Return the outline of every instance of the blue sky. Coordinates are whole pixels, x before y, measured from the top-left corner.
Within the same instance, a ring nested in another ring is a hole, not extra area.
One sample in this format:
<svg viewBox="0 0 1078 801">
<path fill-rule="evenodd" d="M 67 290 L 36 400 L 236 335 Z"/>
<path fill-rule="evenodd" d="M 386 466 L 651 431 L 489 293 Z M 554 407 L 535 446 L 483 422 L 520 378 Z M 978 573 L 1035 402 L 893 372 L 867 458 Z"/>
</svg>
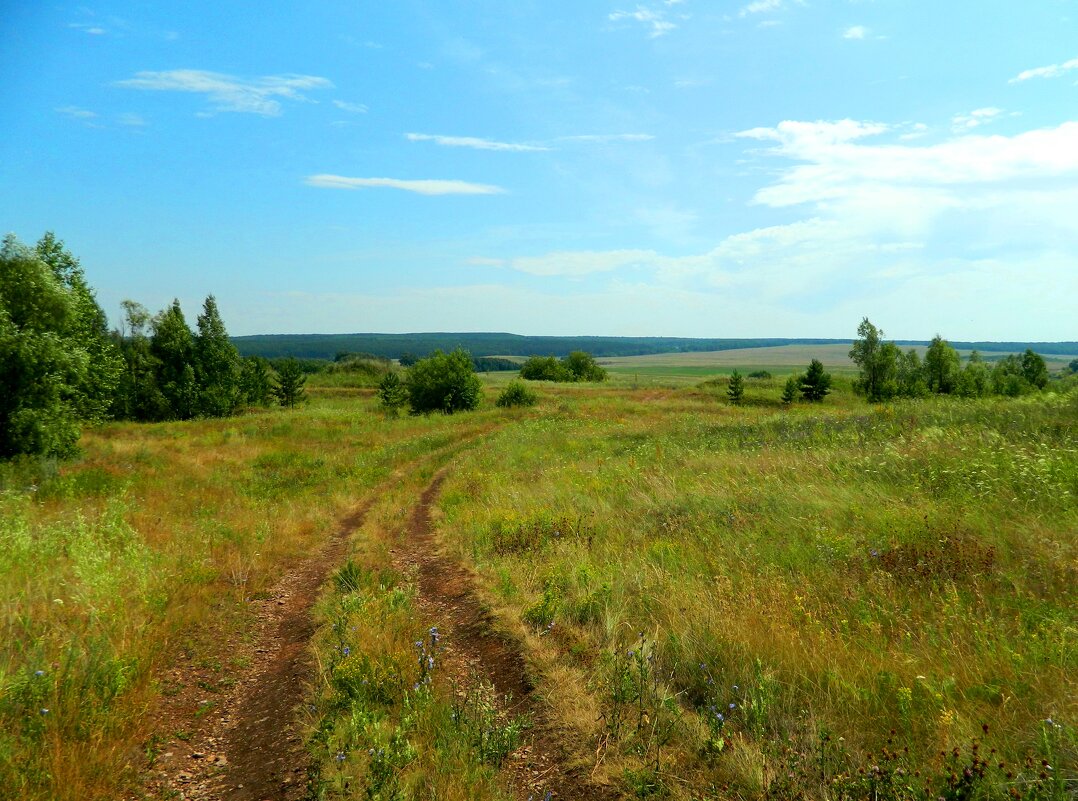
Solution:
<svg viewBox="0 0 1078 801">
<path fill-rule="evenodd" d="M 178 296 L 192 322 L 205 295 L 215 293 L 231 333 L 481 330 L 537 334 L 853 337 L 863 315 L 897 338 L 1062 340 L 1078 336 L 1078 1 L 1066 0 L 922 2 L 918 0 L 674 0 L 559 2 L 190 2 L 161 4 L 120 0 L 85 4 L 6 2 L 0 15 L 0 225 L 29 243 L 51 229 L 79 256 L 104 308 L 115 318 L 125 297 L 157 309 Z"/>
</svg>

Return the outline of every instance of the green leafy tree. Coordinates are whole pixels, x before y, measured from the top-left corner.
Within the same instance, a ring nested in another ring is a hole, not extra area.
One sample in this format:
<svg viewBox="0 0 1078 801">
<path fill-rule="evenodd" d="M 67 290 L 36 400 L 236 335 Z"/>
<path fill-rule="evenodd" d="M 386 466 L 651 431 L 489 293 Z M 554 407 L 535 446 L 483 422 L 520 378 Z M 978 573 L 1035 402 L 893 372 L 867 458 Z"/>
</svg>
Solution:
<svg viewBox="0 0 1078 801">
<path fill-rule="evenodd" d="M 730 377 L 726 392 L 730 403 L 738 406 L 742 401 L 744 397 L 744 380 L 742 375 L 735 368 Z"/>
<path fill-rule="evenodd" d="M 79 433 L 78 421 L 83 410 L 82 388 L 88 383 L 90 356 L 85 342 L 80 339 L 79 298 L 35 252 L 8 235 L 0 248 L 0 422 L 0 458 L 29 454 L 62 457 L 74 453 Z"/>
<path fill-rule="evenodd" d="M 118 348 L 110 336 L 107 318 L 85 278 L 84 272 L 78 260 L 52 232 L 46 232 L 35 246 L 35 253 L 51 270 L 62 286 L 66 288 L 74 305 L 74 314 L 71 326 L 71 336 L 79 341 L 89 357 L 87 369 L 70 389 L 74 406 L 79 417 L 87 422 L 108 419 L 123 369 L 123 361 Z"/>
<path fill-rule="evenodd" d="M 812 359 L 809 367 L 801 382 L 799 389 L 803 398 L 811 402 L 821 402 L 831 390 L 832 378 L 830 374 L 824 371 L 823 363 L 816 359 Z"/>
<path fill-rule="evenodd" d="M 782 402 L 787 405 L 792 404 L 797 398 L 803 378 L 804 377 L 800 375 L 789 376 L 785 383 L 781 397 Z"/>
<path fill-rule="evenodd" d="M 515 380 L 510 382 L 500 394 L 496 401 L 496 405 L 501 408 L 522 407 L 529 407 L 535 405 L 538 399 L 536 393 L 521 382 Z"/>
<path fill-rule="evenodd" d="M 273 383 L 269 363 L 265 358 L 257 356 L 250 356 L 242 359 L 239 379 L 240 393 L 245 403 L 258 406 L 268 406 L 273 398 Z"/>
<path fill-rule="evenodd" d="M 197 319 L 197 334 L 194 341 L 194 369 L 198 392 L 198 413 L 210 417 L 221 417 L 233 414 L 243 400 L 240 385 L 240 356 L 228 336 L 214 296 L 210 295 L 205 300 L 202 314 Z"/>
<path fill-rule="evenodd" d="M 938 334 L 933 339 L 925 355 L 924 366 L 926 381 L 929 391 L 939 394 L 951 394 L 955 392 L 957 386 L 960 369 L 960 359 L 956 350 Z"/>
<path fill-rule="evenodd" d="M 925 397 L 929 392 L 925 377 L 924 367 L 916 350 L 910 348 L 904 353 L 899 354 L 896 360 L 896 394 L 901 397 L 914 398 Z"/>
<path fill-rule="evenodd" d="M 883 342 L 884 332 L 873 325 L 866 316 L 858 328 L 858 336 L 849 353 L 849 357 L 860 369 L 859 377 L 854 383 L 855 391 L 866 396 L 870 402 L 878 402 L 892 398 L 896 394 L 897 386 L 896 375 L 899 350 L 893 343 Z"/>
<path fill-rule="evenodd" d="M 448 414 L 477 408 L 480 402 L 481 382 L 475 372 L 471 356 L 461 348 L 446 354 L 437 349 L 432 355 L 417 362 L 409 369 L 405 382 L 412 414 L 418 414 L 439 411 Z"/>
<path fill-rule="evenodd" d="M 959 376 L 955 393 L 961 397 L 970 398 L 987 396 L 991 390 L 991 373 L 977 350 L 972 351 L 966 364 Z"/>
<path fill-rule="evenodd" d="M 575 381 L 590 382 L 601 382 L 606 380 L 607 374 L 605 370 L 599 366 L 592 355 L 584 351 L 572 351 L 564 361 L 564 365 Z"/>
<path fill-rule="evenodd" d="M 520 377 L 527 380 L 541 380 L 563 382 L 572 380 L 571 375 L 564 363 L 553 356 L 532 356 L 525 361 L 520 370 Z"/>
<path fill-rule="evenodd" d="M 1021 358 L 1022 372 L 1025 379 L 1031 386 L 1042 390 L 1049 382 L 1049 376 L 1047 366 L 1042 356 L 1027 348 Z"/>
<path fill-rule="evenodd" d="M 1078 358 L 1074 358 L 1068 365 L 1068 369 L 1071 374 L 1078 374 Z"/>
<path fill-rule="evenodd" d="M 390 371 L 380 381 L 377 392 L 381 406 L 389 415 L 396 416 L 399 412 L 408 402 L 408 391 L 396 372 Z"/>
<path fill-rule="evenodd" d="M 1014 397 L 1029 393 L 1032 389 L 1032 385 L 1027 381 L 1023 367 L 1022 359 L 1018 355 L 1011 354 L 996 362 L 992 370 L 991 378 L 992 384 L 992 390 L 995 394 Z"/>
<path fill-rule="evenodd" d="M 304 386 L 307 378 L 299 361 L 293 357 L 282 361 L 277 368 L 277 377 L 276 384 L 272 390 L 280 405 L 294 408 L 297 403 L 301 403 L 306 397 Z"/>
<path fill-rule="evenodd" d="M 115 333 L 114 338 L 118 344 L 123 362 L 123 369 L 117 391 L 113 401 L 112 412 L 116 418 L 144 421 L 166 420 L 172 415 L 169 405 L 157 384 L 157 368 L 158 362 L 151 349 L 149 334 L 152 318 L 148 310 L 136 301 L 125 300 L 121 303 L 124 313 L 121 330 Z"/>
<path fill-rule="evenodd" d="M 178 300 L 174 300 L 170 306 L 155 316 L 152 323 L 153 331 L 150 341 L 150 350 L 156 361 L 158 387 L 168 403 L 170 411 L 169 417 L 175 419 L 192 419 L 198 412 L 198 392 L 194 369 L 194 338 L 187 324 Z"/>
</svg>

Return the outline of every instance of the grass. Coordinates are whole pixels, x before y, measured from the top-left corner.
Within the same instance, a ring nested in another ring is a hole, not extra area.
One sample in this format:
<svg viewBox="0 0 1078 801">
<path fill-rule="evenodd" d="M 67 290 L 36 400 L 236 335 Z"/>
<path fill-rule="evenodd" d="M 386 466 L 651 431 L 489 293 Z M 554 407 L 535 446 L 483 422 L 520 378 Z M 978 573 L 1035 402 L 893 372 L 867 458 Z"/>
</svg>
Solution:
<svg viewBox="0 0 1078 801">
<path fill-rule="evenodd" d="M 342 382 L 310 387 L 311 404 L 294 412 L 263 410 L 229 420 L 102 427 L 84 434 L 82 457 L 67 464 L 24 462 L 0 468 L 0 783 L 16 799 L 76 799 L 133 794 L 147 761 L 173 733 L 154 731 L 154 709 L 170 690 L 165 670 L 184 657 L 216 666 L 213 685 L 225 689 L 238 670 L 225 646 L 250 626 L 248 604 L 330 533 L 337 519 L 375 486 L 382 493 L 320 604 L 309 745 L 317 760 L 311 786 L 320 797 L 502 798 L 506 755 L 526 736 L 525 721 L 506 719 L 482 684 L 452 687 L 416 600 L 413 577 L 393 572 L 390 555 L 401 521 L 438 464 L 451 464 L 437 516 L 439 538 L 474 574 L 499 626 L 523 641 L 542 697 L 580 766 L 634 798 L 995 798 L 1013 789 L 1028 799 L 1073 796 L 1078 762 L 1078 391 L 1008 400 L 908 402 L 872 408 L 853 396 L 843 375 L 826 403 L 783 408 L 777 399 L 785 376 L 746 382 L 746 403 L 728 406 L 723 383 L 660 365 L 652 383 L 621 375 L 602 385 L 535 385 L 540 403 L 528 410 L 498 410 L 493 400 L 511 376 L 489 374 L 483 410 L 467 415 L 388 419 L 378 412 L 371 389 Z M 496 428 L 480 446 L 460 451 L 453 443 Z"/>
</svg>

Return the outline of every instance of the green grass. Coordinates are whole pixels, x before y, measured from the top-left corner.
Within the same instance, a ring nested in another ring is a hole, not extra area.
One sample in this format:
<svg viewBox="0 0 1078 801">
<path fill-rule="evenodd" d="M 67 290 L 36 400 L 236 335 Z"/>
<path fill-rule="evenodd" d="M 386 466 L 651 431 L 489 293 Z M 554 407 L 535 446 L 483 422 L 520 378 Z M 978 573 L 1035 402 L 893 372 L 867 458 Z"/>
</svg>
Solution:
<svg viewBox="0 0 1078 801">
<path fill-rule="evenodd" d="M 493 402 L 512 374 L 487 374 L 483 409 L 469 415 L 385 418 L 368 387 L 312 386 L 312 403 L 295 411 L 269 410 L 227 420 L 101 427 L 84 435 L 82 457 L 69 463 L 23 462 L 0 467 L 0 786 L 18 799 L 73 799 L 130 795 L 146 767 L 131 755 L 157 752 L 173 734 L 148 728 L 177 654 L 217 666 L 215 688 L 234 680 L 226 644 L 252 625 L 245 599 L 263 592 L 329 535 L 339 517 L 375 486 L 383 495 L 353 542 L 352 565 L 331 581 L 320 607 L 310 747 L 317 760 L 315 787 L 324 797 L 499 798 L 506 781 L 499 766 L 525 733 L 478 684 L 459 696 L 437 658 L 433 672 L 420 670 L 413 642 L 429 639 L 411 577 L 392 572 L 390 553 L 402 521 L 437 465 L 450 465 L 436 521 L 445 548 L 472 570 L 499 626 L 523 642 L 538 690 L 578 767 L 631 797 L 708 798 L 995 798 L 1013 788 L 1028 799 L 1062 799 L 1074 791 L 1078 757 L 1078 390 L 1016 399 L 934 400 L 873 407 L 852 396 L 845 374 L 824 404 L 780 406 L 781 378 L 746 382 L 746 403 L 736 408 L 725 403 L 724 364 L 672 362 L 638 381 L 625 372 L 600 385 L 530 384 L 540 398 L 533 409 L 498 410 Z M 493 431 L 479 447 L 455 451 L 454 442 Z M 969 748 L 977 746 L 1007 767 L 985 767 Z"/>
</svg>

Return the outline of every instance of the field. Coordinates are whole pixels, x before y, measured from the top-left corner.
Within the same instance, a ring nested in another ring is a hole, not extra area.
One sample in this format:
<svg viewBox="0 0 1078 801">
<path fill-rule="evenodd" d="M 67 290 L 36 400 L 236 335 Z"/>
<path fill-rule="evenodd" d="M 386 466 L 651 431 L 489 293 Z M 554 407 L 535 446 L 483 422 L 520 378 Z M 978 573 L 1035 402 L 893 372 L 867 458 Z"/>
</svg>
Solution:
<svg viewBox="0 0 1078 801">
<path fill-rule="evenodd" d="M 1078 389 L 1013 399 L 916 401 L 872 407 L 849 393 L 843 346 L 789 347 L 602 360 L 615 376 L 606 386 L 539 385 L 540 403 L 530 410 L 497 410 L 492 400 L 508 376 L 489 375 L 482 410 L 453 416 L 386 418 L 369 388 L 315 387 L 308 406 L 191 423 L 107 425 L 83 434 L 81 457 L 67 464 L 8 464 L 0 475 L 0 787 L 12 798 L 503 798 L 852 799 L 1073 798 L 1078 778 Z M 823 403 L 780 406 L 781 380 L 815 356 L 837 369 L 837 391 Z M 729 406 L 721 384 L 700 383 L 735 368 L 775 372 L 773 380 L 749 381 L 744 405 Z M 257 741 L 270 752 L 294 735 L 286 769 L 251 751 Z M 265 776 L 245 773 L 256 756 Z"/>
</svg>

